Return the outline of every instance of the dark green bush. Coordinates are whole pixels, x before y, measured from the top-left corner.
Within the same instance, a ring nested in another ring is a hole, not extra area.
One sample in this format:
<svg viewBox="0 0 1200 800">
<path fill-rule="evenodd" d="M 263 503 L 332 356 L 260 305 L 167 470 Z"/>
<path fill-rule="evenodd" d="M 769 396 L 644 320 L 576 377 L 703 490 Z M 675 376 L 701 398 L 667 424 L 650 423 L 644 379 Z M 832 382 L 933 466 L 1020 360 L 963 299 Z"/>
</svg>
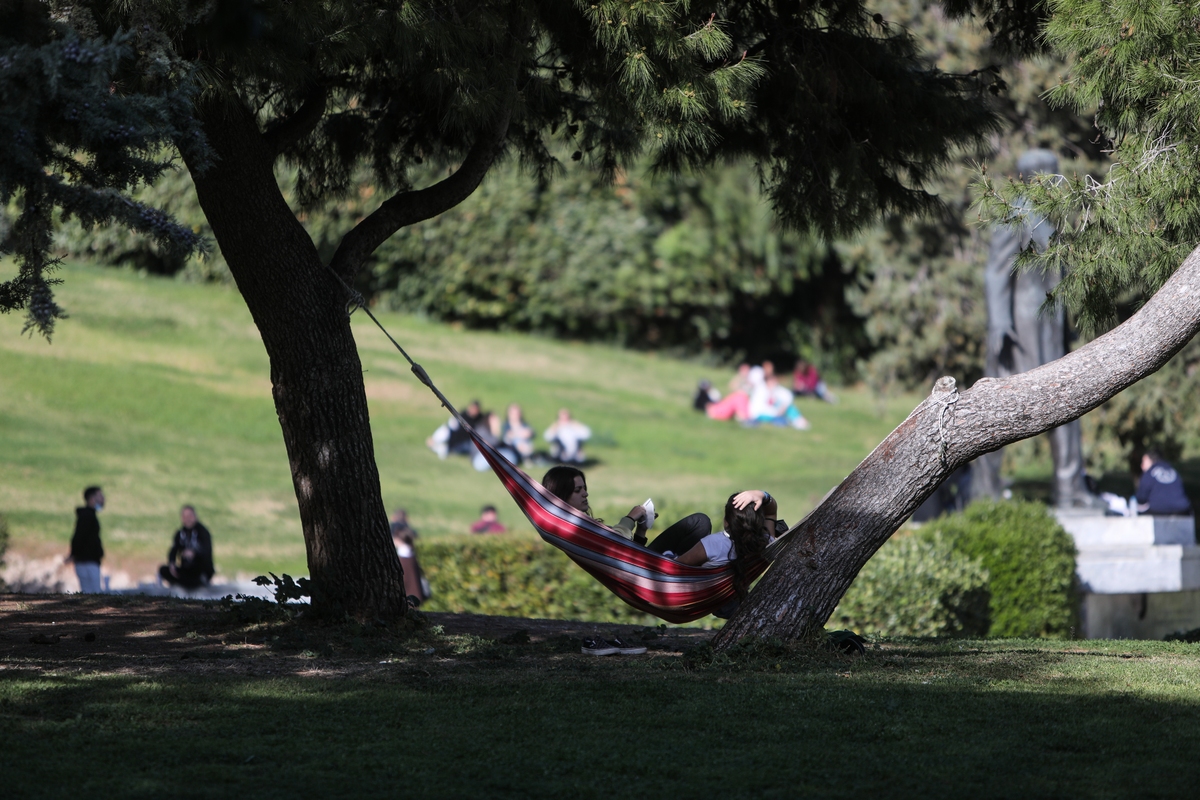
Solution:
<svg viewBox="0 0 1200 800">
<path fill-rule="evenodd" d="M 521 534 L 494 536 L 449 537 L 419 542 L 419 556 L 422 568 L 432 587 L 433 597 L 422 606 L 422 610 L 635 624 L 658 624 L 659 620 L 627 605 L 558 550 L 537 539 Z"/>
<path fill-rule="evenodd" d="M 890 539 L 863 568 L 831 617 L 840 626 L 871 633 L 893 636 L 981 636 L 988 628 L 988 574 L 978 559 L 958 552 L 950 538 L 935 532 L 927 535 L 901 534 Z"/>
<path fill-rule="evenodd" d="M 1079 604 L 1074 542 L 1043 504 L 1029 502 L 975 502 L 963 513 L 932 522 L 921 531 L 922 538 L 947 538 L 959 553 L 979 560 L 988 573 L 991 596 L 989 636 L 1069 638 L 1077 628 Z"/>
</svg>

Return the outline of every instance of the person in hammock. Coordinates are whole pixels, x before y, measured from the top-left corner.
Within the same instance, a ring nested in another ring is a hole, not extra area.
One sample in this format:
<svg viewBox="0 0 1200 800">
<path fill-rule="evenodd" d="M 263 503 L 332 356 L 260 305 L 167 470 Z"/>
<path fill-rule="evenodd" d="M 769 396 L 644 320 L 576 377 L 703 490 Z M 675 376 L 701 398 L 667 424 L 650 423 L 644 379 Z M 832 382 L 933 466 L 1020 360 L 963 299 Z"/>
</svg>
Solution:
<svg viewBox="0 0 1200 800">
<path fill-rule="evenodd" d="M 640 505 L 634 507 L 615 526 L 619 532 L 654 551 L 673 558 L 681 563 L 697 566 L 717 566 L 734 563 L 736 585 L 742 595 L 746 583 L 738 575 L 737 559 L 760 553 L 778 533 L 777 502 L 766 491 L 748 490 L 730 496 L 725 507 L 723 531 L 713 533 L 711 520 L 704 513 L 695 513 L 678 521 L 646 545 L 646 509 Z M 586 478 L 582 470 L 567 466 L 557 466 L 548 471 L 542 481 L 543 487 L 568 505 L 591 517 Z"/>
</svg>

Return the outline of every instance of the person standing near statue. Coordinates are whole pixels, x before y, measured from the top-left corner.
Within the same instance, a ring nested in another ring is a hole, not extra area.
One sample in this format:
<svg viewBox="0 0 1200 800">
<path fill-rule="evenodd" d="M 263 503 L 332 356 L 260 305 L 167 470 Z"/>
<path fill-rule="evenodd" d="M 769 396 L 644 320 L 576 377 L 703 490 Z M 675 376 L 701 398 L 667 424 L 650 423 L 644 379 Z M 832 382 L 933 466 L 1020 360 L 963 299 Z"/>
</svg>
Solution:
<svg viewBox="0 0 1200 800">
<path fill-rule="evenodd" d="M 1023 199 L 1014 204 L 1014 220 L 994 229 L 984 277 L 988 322 L 986 377 L 1001 378 L 1025 372 L 1064 356 L 1067 351 L 1067 323 L 1062 305 L 1042 309 L 1048 296 L 1062 279 L 1061 271 L 1035 269 L 1018 273 L 1013 269 L 1019 254 L 1031 247 L 1040 254 L 1046 251 L 1056 230 L 1048 220 L 1032 211 L 1029 203 Z M 1086 486 L 1080 421 L 1075 420 L 1049 432 L 1054 469 L 1053 492 L 1055 504 L 1061 508 L 1092 506 L 1093 502 Z M 971 495 L 1001 497 L 1000 469 L 1002 450 L 978 458 L 972 466 Z M 1016 171 L 1025 183 L 1038 176 L 1058 174 L 1058 157 L 1049 150 L 1033 149 L 1020 156 Z"/>
<path fill-rule="evenodd" d="M 80 584 L 80 593 L 101 593 L 101 578 L 100 563 L 104 555 L 100 534 L 100 526 L 97 514 L 104 509 L 105 497 L 102 490 L 99 486 L 90 486 L 85 489 L 83 495 L 86 505 L 76 509 L 76 523 L 70 546 L 70 552 L 64 562 L 73 562 L 75 571 Z"/>
</svg>

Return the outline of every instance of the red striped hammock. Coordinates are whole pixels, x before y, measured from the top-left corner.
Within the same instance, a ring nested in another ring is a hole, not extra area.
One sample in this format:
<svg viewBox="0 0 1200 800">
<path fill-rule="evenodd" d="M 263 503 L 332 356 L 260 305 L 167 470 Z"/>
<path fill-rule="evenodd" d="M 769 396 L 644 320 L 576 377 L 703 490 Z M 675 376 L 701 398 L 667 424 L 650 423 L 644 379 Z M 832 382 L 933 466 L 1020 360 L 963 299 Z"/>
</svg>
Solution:
<svg viewBox="0 0 1200 800">
<path fill-rule="evenodd" d="M 731 565 L 700 567 L 683 564 L 631 541 L 615 530 L 570 507 L 520 470 L 470 428 L 464 421 L 459 421 L 471 434 L 482 454 L 544 541 L 557 548 L 632 607 L 673 623 L 694 621 L 719 610 L 736 596 Z M 785 539 L 779 537 L 761 554 L 748 559 L 748 579 L 752 580 L 763 573 Z"/>
</svg>

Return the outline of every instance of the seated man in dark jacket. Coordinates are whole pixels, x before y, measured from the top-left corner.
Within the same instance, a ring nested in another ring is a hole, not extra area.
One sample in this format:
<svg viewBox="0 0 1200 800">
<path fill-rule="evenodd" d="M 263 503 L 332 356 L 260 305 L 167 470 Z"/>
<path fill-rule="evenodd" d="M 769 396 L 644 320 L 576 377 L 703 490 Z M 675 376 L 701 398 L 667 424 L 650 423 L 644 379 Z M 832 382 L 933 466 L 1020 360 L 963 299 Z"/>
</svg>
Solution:
<svg viewBox="0 0 1200 800">
<path fill-rule="evenodd" d="M 1178 472 L 1155 451 L 1149 451 L 1143 456 L 1141 465 L 1143 470 L 1136 493 L 1138 514 L 1165 515 L 1192 515 L 1192 507 L 1184 491 L 1182 480 Z"/>
<path fill-rule="evenodd" d="M 211 536 L 206 527 L 198 521 L 194 507 L 186 504 L 181 510 L 181 528 L 174 533 L 173 543 L 168 555 L 168 563 L 160 567 L 159 576 L 167 585 L 178 585 L 186 589 L 194 589 L 209 583 L 214 573 Z"/>
</svg>

